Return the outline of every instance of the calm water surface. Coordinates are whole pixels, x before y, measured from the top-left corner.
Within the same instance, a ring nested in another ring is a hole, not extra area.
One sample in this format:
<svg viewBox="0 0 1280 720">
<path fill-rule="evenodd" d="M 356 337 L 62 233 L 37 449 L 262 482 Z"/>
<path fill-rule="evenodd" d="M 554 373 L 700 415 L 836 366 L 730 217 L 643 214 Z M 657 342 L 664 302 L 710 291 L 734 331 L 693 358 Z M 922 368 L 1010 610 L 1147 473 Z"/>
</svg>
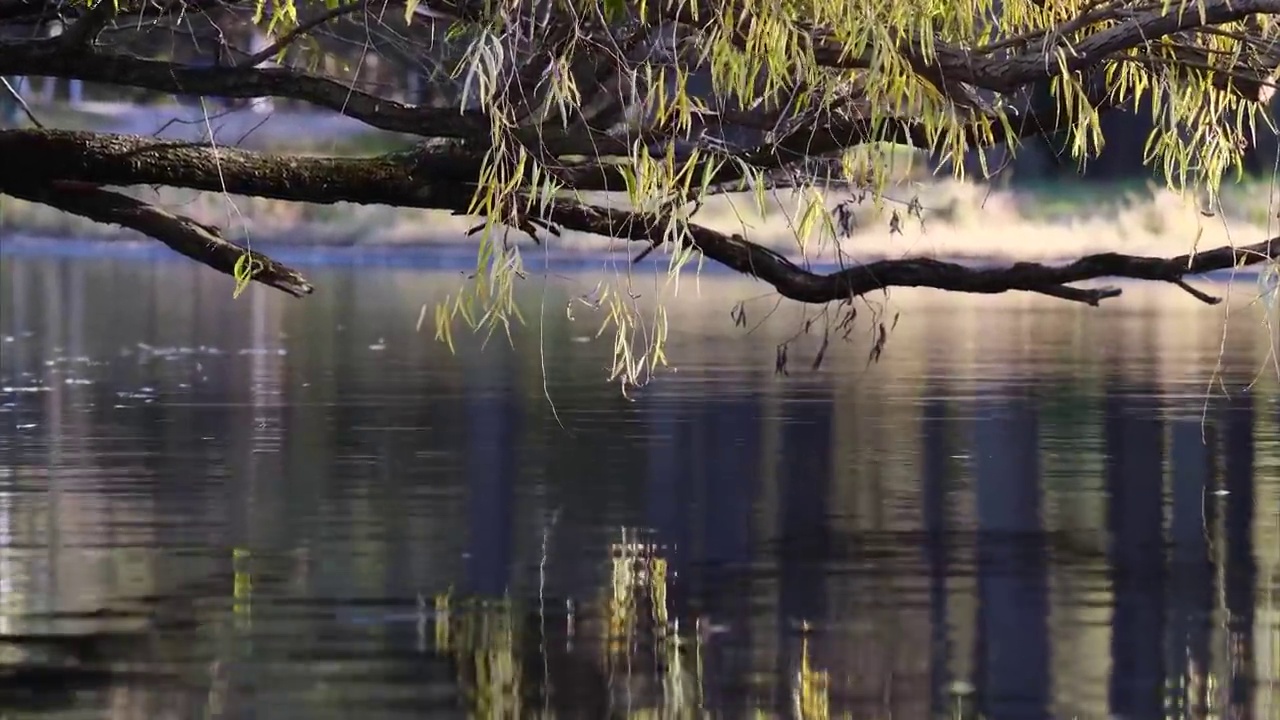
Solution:
<svg viewBox="0 0 1280 720">
<path fill-rule="evenodd" d="M 257 289 L 232 302 L 229 281 L 188 264 L 5 257 L 0 277 L 0 716 L 63 718 L 390 718 L 451 717 L 1127 718 L 1280 717 L 1280 410 L 1271 338 L 1244 282 L 1223 309 L 1203 307 L 1175 289 L 1136 288 L 1099 310 L 1023 295 L 989 298 L 902 291 L 860 307 L 857 330 L 812 371 L 822 320 L 790 347 L 790 376 L 774 374 L 775 347 L 803 325 L 802 309 L 785 307 L 753 334 L 732 326 L 730 306 L 763 290 L 740 280 L 688 280 L 671 307 L 673 371 L 625 397 L 607 380 L 612 338 L 593 339 L 602 316 L 567 298 L 590 291 L 598 277 L 566 277 L 521 299 L 530 323 L 513 341 L 460 342 L 456 355 L 415 327 L 421 308 L 457 288 L 458 275 L 320 270 L 317 295 L 302 302 Z M 892 325 L 881 362 L 868 366 L 872 322 Z M 751 325 L 770 312 L 768 300 L 747 305 Z"/>
</svg>

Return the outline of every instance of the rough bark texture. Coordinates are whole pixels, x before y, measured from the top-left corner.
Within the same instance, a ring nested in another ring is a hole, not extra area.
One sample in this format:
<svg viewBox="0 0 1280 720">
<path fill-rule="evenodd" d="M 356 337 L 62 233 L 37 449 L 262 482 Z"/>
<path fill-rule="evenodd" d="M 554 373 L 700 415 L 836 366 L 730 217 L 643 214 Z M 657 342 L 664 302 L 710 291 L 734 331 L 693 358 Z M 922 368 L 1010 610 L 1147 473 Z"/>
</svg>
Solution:
<svg viewBox="0 0 1280 720">
<path fill-rule="evenodd" d="M 344 158 L 265 154 L 240 149 L 116 134 L 49 130 L 0 130 L 0 188 L 44 185 L 58 180 L 120 186 L 159 185 L 320 204 L 346 202 L 465 211 L 480 167 L 473 154 L 416 150 L 367 158 Z"/>
</svg>

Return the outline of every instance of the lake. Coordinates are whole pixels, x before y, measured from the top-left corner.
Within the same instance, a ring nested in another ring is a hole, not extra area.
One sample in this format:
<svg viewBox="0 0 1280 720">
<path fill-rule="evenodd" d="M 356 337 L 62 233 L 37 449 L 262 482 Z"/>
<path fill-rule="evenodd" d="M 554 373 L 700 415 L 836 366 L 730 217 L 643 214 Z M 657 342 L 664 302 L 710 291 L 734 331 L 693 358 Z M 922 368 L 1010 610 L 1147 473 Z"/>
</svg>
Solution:
<svg viewBox="0 0 1280 720">
<path fill-rule="evenodd" d="M 735 301 L 763 297 L 764 287 L 739 278 L 686 276 L 669 309 L 671 370 L 625 395 L 609 378 L 613 335 L 595 336 L 603 314 L 569 299 L 591 293 L 600 274 L 530 278 L 518 294 L 528 324 L 487 342 L 458 330 L 456 353 L 433 339 L 431 307 L 459 286 L 458 272 L 315 268 L 316 295 L 300 301 L 256 287 L 233 301 L 231 281 L 188 262 L 5 256 L 0 269 L 0 698 L 4 718 L 588 718 L 1273 718 L 1280 714 L 1280 369 L 1254 280 L 1237 280 L 1223 306 L 1205 307 L 1172 286 L 1134 286 L 1097 309 L 1021 293 L 991 297 L 899 290 L 861 302 L 853 331 L 813 367 L 825 321 L 817 309 L 751 301 L 745 330 L 729 316 Z M 797 334 L 785 374 L 775 372 L 778 344 Z M 869 360 L 881 321 L 888 337 L 877 363 Z M 638 287 L 655 287 L 652 270 L 640 270 Z"/>
</svg>

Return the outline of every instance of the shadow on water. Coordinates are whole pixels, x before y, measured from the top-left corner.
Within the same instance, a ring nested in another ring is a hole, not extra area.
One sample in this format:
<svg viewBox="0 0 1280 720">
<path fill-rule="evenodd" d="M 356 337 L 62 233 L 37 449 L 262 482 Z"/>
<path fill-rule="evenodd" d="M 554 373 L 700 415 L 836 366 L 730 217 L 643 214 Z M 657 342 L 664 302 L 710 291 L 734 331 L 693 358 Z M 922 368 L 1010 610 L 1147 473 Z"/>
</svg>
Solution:
<svg viewBox="0 0 1280 720">
<path fill-rule="evenodd" d="M 666 717 L 909 718 L 1274 718 L 1280 681 L 1280 619 L 1274 606 L 1280 552 L 1280 405 L 1273 376 L 1249 386 L 1265 362 L 1269 339 L 1256 325 L 1222 334 L 1222 316 L 1176 306 L 1172 294 L 1126 295 L 1127 306 L 1093 311 L 1033 300 L 899 294 L 902 319 L 880 364 L 867 368 L 865 346 L 835 351 L 825 371 L 771 376 L 775 337 L 734 334 L 725 309 L 751 286 L 707 281 L 702 297 L 674 302 L 671 356 L 686 362 L 628 400 L 603 381 L 610 348 L 560 313 L 547 312 L 546 343 L 520 335 L 514 348 L 461 346 L 457 357 L 412 330 L 419 307 L 454 286 L 432 275 L 329 273 L 322 294 L 302 305 L 255 292 L 233 304 L 220 280 L 130 264 L 6 259 L 0 280 L 0 716 L 150 718 Z M 1204 397 L 1221 354 L 1223 396 Z M 548 307 L 579 291 L 567 277 Z"/>
</svg>

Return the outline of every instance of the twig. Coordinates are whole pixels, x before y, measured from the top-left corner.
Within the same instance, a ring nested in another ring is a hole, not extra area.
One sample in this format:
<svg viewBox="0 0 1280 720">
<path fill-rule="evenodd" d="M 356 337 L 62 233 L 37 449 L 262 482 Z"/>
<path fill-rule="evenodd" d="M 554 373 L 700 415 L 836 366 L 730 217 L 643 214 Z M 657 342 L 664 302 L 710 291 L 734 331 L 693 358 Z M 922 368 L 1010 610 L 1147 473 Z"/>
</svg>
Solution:
<svg viewBox="0 0 1280 720">
<path fill-rule="evenodd" d="M 352 13 L 363 8 L 368 4 L 368 0 L 359 0 L 355 2 L 337 6 L 299 25 L 282 36 L 266 48 L 236 63 L 236 67 L 252 68 L 270 59 L 285 49 L 299 38 L 313 30 L 317 27 L 330 21 Z"/>
<path fill-rule="evenodd" d="M 2 83 L 6 91 L 18 105 L 33 125 L 38 128 L 43 129 L 45 128 L 44 124 L 37 118 L 25 100 L 13 85 L 4 76 L 0 76 L 0 83 Z"/>
<path fill-rule="evenodd" d="M 1049 286 L 1044 288 L 1034 288 L 1033 291 L 1047 296 L 1086 304 L 1092 306 L 1097 306 L 1101 300 L 1119 296 L 1123 292 L 1118 288 L 1111 287 L 1095 289 L 1084 289 L 1066 286 Z"/>
<path fill-rule="evenodd" d="M 1179 279 L 1172 282 L 1178 287 L 1202 302 L 1211 305 L 1216 305 L 1221 303 L 1222 299 L 1208 294 L 1196 289 L 1185 282 L 1184 280 Z"/>
</svg>

